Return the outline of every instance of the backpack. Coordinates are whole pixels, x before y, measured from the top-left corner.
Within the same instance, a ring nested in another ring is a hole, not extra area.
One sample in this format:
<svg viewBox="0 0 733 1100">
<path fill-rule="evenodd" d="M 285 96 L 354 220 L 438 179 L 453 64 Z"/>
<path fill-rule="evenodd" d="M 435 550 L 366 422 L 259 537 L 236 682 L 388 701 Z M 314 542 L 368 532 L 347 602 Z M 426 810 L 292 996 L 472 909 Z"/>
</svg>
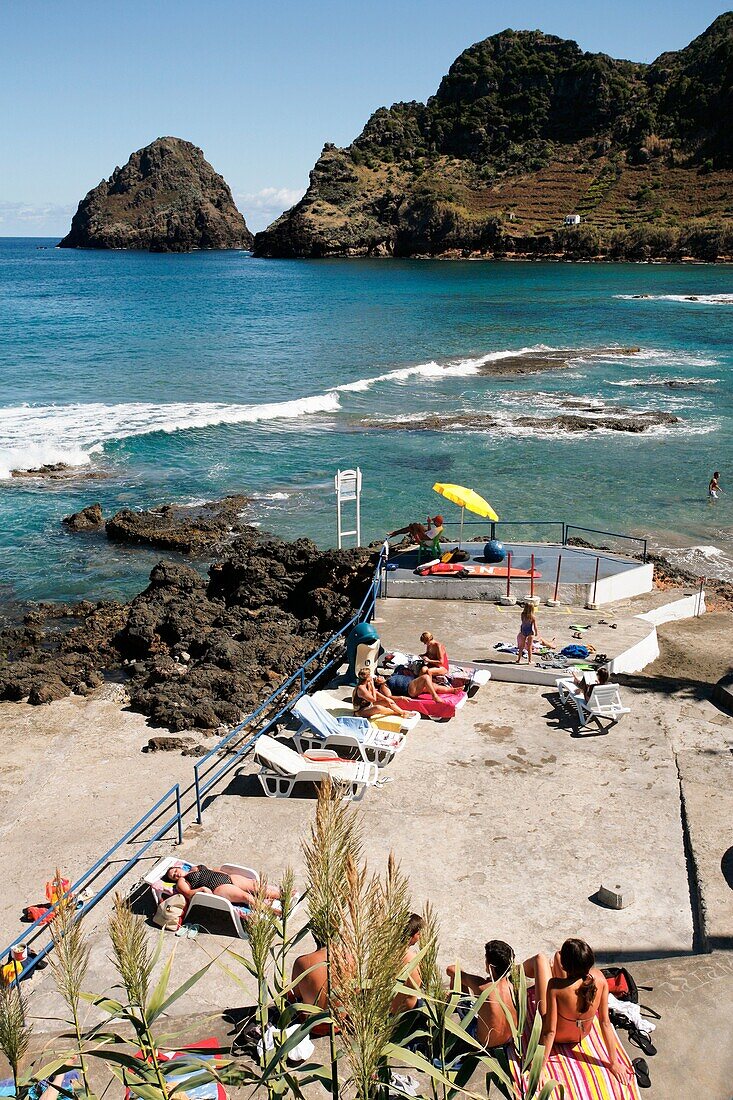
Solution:
<svg viewBox="0 0 733 1100">
<path fill-rule="evenodd" d="M 625 967 L 606 967 L 600 969 L 607 981 L 609 991 L 620 1001 L 628 1001 L 632 1003 L 639 1003 L 638 987 L 631 973 Z"/>
<path fill-rule="evenodd" d="M 590 653 L 588 646 L 577 644 L 569 644 L 560 651 L 563 656 L 573 659 L 584 659 L 588 657 Z"/>
</svg>

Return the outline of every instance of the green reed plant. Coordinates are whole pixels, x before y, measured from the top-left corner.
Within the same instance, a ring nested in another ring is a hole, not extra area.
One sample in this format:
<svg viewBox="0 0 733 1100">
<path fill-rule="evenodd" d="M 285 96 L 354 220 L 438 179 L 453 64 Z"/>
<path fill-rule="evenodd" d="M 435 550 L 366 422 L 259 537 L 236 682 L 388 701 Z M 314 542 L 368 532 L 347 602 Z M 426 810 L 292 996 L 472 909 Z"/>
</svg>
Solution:
<svg viewBox="0 0 733 1100">
<path fill-rule="evenodd" d="M 333 945 L 331 960 L 332 1001 L 338 1006 L 338 1017 L 345 1054 L 351 1073 L 349 1084 L 357 1100 L 371 1100 L 388 1092 L 389 1084 L 388 1055 L 397 1017 L 390 1011 L 408 944 L 407 928 L 410 906 L 408 883 L 391 854 L 384 879 L 369 874 L 366 864 L 358 866 L 351 856 L 347 859 L 346 876 L 348 891 L 342 913 L 339 934 Z"/>
<path fill-rule="evenodd" d="M 27 1022 L 27 1013 L 25 1001 L 19 982 L 6 982 L 0 979 L 0 1049 L 9 1063 L 13 1079 L 16 1096 L 21 1096 L 20 1071 L 21 1063 L 27 1053 L 33 1028 Z"/>
<path fill-rule="evenodd" d="M 62 888 L 63 877 L 57 867 L 54 882 L 58 899 L 50 929 L 54 947 L 50 957 L 50 965 L 56 987 L 70 1011 L 83 1086 L 86 1094 L 91 1095 L 87 1062 L 85 1057 L 80 1012 L 82 993 L 89 967 L 90 947 L 81 922 L 77 917 L 76 900 Z"/>
<path fill-rule="evenodd" d="M 350 863 L 356 866 L 362 855 L 361 819 L 356 809 L 344 800 L 340 786 L 327 778 L 320 784 L 313 825 L 302 846 L 306 866 L 308 907 L 311 928 L 315 938 L 326 950 L 327 987 L 326 994 L 330 1014 L 329 1037 L 331 1072 L 331 1090 L 334 1100 L 339 1098 L 339 1077 L 336 1022 L 333 1006 L 332 973 L 332 954 L 340 934 L 342 916 L 348 897 L 347 867 Z"/>
</svg>

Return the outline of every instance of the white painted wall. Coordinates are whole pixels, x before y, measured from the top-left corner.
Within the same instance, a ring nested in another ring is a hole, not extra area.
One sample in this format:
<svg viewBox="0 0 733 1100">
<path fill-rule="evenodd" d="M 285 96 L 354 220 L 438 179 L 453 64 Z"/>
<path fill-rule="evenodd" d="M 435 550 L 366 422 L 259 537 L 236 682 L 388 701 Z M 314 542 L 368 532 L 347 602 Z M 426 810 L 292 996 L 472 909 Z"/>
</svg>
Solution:
<svg viewBox="0 0 733 1100">
<path fill-rule="evenodd" d="M 597 580 L 595 603 L 599 606 L 652 591 L 653 585 L 653 566 L 650 562 Z M 591 602 L 593 598 L 593 583 L 587 587 L 587 602 Z"/>
</svg>

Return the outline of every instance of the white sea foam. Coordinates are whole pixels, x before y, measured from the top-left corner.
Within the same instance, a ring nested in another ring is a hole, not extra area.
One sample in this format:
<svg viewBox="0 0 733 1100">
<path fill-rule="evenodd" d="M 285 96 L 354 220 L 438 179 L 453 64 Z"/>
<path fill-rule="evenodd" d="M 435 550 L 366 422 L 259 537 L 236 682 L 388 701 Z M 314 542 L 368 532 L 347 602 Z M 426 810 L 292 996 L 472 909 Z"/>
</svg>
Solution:
<svg viewBox="0 0 733 1100">
<path fill-rule="evenodd" d="M 722 380 L 720 378 L 706 377 L 665 378 L 657 375 L 653 375 L 646 378 L 633 378 L 614 381 L 606 379 L 606 383 L 611 386 L 624 388 L 631 387 L 664 387 L 672 389 L 677 388 L 702 386 L 719 384 Z"/>
<path fill-rule="evenodd" d="M 102 450 L 105 444 L 117 440 L 160 432 L 167 433 L 227 424 L 239 424 L 298 418 L 316 413 L 337 411 L 341 406 L 336 392 L 329 393 L 282 402 L 245 405 L 214 403 L 184 403 L 156 404 L 143 402 L 112 405 L 99 403 L 41 406 L 28 405 L 0 408 L 0 479 L 8 478 L 13 470 L 30 470 L 48 464 L 63 462 L 73 467 L 89 464 L 91 455 Z"/>
<path fill-rule="evenodd" d="M 251 494 L 251 499 L 259 501 L 281 501 L 290 499 L 291 493 L 279 492 L 255 492 Z"/>
<path fill-rule="evenodd" d="M 686 547 L 660 547 L 659 552 L 665 556 L 669 561 L 699 576 L 733 581 L 733 557 L 728 553 L 714 545 L 695 545 Z"/>
<path fill-rule="evenodd" d="M 728 305 L 733 304 L 733 293 L 718 293 L 716 294 L 689 294 L 685 295 L 679 294 L 653 295 L 643 294 L 620 294 L 614 295 L 615 298 L 625 300 L 658 301 L 665 301 L 692 304 L 721 305 Z"/>
</svg>

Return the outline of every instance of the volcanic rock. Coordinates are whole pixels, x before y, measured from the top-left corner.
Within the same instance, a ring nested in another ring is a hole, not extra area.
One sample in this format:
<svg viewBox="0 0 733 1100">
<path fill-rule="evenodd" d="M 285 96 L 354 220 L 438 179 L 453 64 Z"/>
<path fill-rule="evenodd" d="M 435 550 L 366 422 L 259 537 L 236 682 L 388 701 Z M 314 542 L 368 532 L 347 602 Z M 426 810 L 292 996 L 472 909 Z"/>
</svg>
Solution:
<svg viewBox="0 0 733 1100">
<path fill-rule="evenodd" d="M 210 557 L 217 553 L 234 533 L 241 533 L 245 527 L 239 515 L 249 501 L 244 495 L 232 495 L 221 500 L 198 505 L 164 505 L 158 509 L 138 512 L 128 509 L 121 510 L 108 520 L 105 526 L 109 540 L 149 545 L 160 549 L 198 556 Z"/>
<path fill-rule="evenodd" d="M 70 232 L 59 244 L 64 248 L 131 249 L 161 252 L 185 252 L 198 249 L 248 249 L 254 240 L 234 202 L 229 186 L 205 159 L 201 148 L 175 137 L 163 137 L 132 154 L 124 168 L 117 167 L 110 178 L 91 190 L 81 202 L 72 220 Z"/>
<path fill-rule="evenodd" d="M 561 414 L 549 417 L 519 416 L 509 423 L 490 414 L 468 412 L 448 415 L 440 414 L 427 414 L 416 420 L 367 420 L 362 422 L 367 428 L 385 430 L 450 432 L 455 431 L 501 431 L 510 428 L 523 427 L 549 431 L 574 433 L 603 430 L 636 434 L 648 431 L 655 427 L 680 423 L 679 418 L 669 413 L 658 411 L 643 412 L 631 415 L 623 415 L 623 409 L 601 415 L 588 408 L 587 412 L 594 415 Z"/>
<path fill-rule="evenodd" d="M 185 563 L 162 561 L 152 570 L 148 587 L 127 604 L 38 605 L 17 625 L 0 630 L 0 700 L 46 702 L 73 692 L 83 694 L 100 683 L 105 672 L 126 675 L 131 707 L 149 716 L 151 723 L 175 731 L 195 728 L 212 731 L 235 723 L 256 707 L 349 619 L 362 599 L 374 569 L 375 554 L 367 549 L 320 551 L 308 538 L 288 542 L 246 526 L 210 569 L 208 579 Z M 309 666 L 311 675 L 316 675 L 325 657 Z"/>
<path fill-rule="evenodd" d="M 63 518 L 62 522 L 70 531 L 77 532 L 84 532 L 93 530 L 97 530 L 104 526 L 104 519 L 100 503 L 94 503 L 77 512 Z"/>
</svg>

